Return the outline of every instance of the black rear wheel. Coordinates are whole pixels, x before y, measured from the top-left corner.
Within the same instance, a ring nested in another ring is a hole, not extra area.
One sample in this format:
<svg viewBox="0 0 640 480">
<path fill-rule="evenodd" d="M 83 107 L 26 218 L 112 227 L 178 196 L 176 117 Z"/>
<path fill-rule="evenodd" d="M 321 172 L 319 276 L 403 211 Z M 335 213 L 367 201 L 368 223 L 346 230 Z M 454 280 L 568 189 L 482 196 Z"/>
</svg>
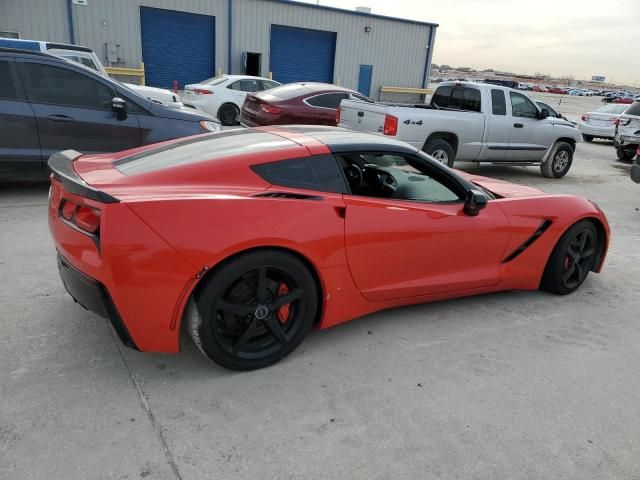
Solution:
<svg viewBox="0 0 640 480">
<path fill-rule="evenodd" d="M 636 152 L 635 149 L 626 149 L 622 147 L 616 147 L 616 150 L 617 156 L 620 161 L 629 162 L 634 158 Z"/>
<path fill-rule="evenodd" d="M 190 320 L 198 324 L 191 326 L 192 336 L 204 354 L 219 365 L 234 370 L 251 370 L 265 367 L 275 363 L 289 354 L 299 345 L 312 326 L 318 309 L 318 297 L 314 278 L 306 266 L 293 255 L 273 250 L 266 250 L 242 255 L 222 267 L 210 279 L 196 298 L 198 314 Z"/>
<path fill-rule="evenodd" d="M 217 116 L 221 124 L 225 126 L 233 126 L 237 124 L 239 120 L 240 113 L 238 108 L 235 104 L 228 103 L 224 104 L 219 108 Z"/>
<path fill-rule="evenodd" d="M 543 277 L 541 288 L 556 294 L 565 295 L 573 292 L 578 289 L 594 266 L 599 252 L 598 232 L 592 221 L 584 220 L 575 224 L 563 235 L 554 249 L 548 261 Z"/>
</svg>

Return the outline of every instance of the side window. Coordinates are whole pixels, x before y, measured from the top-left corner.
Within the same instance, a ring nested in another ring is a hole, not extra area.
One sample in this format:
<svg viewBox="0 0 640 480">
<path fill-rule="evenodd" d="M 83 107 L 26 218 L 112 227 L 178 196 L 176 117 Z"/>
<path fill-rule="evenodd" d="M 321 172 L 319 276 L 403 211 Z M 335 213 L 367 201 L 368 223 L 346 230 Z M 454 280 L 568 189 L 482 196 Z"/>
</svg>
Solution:
<svg viewBox="0 0 640 480">
<path fill-rule="evenodd" d="M 249 93 L 260 91 L 262 90 L 262 86 L 260 81 L 251 79 L 246 79 L 244 80 L 240 80 L 240 90 L 244 92 L 251 92 Z"/>
<path fill-rule="evenodd" d="M 518 93 L 510 92 L 511 101 L 512 109 L 512 114 L 514 117 L 533 118 L 537 118 L 538 114 L 538 111 L 534 104 L 526 97 Z"/>
<path fill-rule="evenodd" d="M 241 89 L 241 85 L 240 81 L 236 81 L 227 86 L 228 89 L 236 90 L 240 91 Z"/>
<path fill-rule="evenodd" d="M 430 203 L 440 203 L 459 202 L 462 198 L 457 192 L 460 187 L 455 185 L 451 179 L 429 165 L 428 161 L 399 153 L 352 153 L 340 155 L 339 159 L 351 191 L 352 195 Z"/>
<path fill-rule="evenodd" d="M 442 108 L 448 108 L 451 94 L 453 89 L 451 86 L 445 86 L 441 87 L 438 87 L 432 97 L 431 101 L 431 105 Z"/>
<path fill-rule="evenodd" d="M 10 69 L 9 62 L 5 61 L 0 61 L 0 79 L 3 79 L 0 82 L 0 99 L 14 100 L 18 98 L 16 88 L 14 84 Z"/>
<path fill-rule="evenodd" d="M 468 111 L 481 112 L 481 95 L 479 90 L 472 88 L 465 88 L 463 92 L 462 103 L 462 110 Z"/>
<path fill-rule="evenodd" d="M 306 101 L 309 105 L 316 107 L 333 109 L 337 109 L 340 104 L 340 102 L 348 97 L 348 93 L 330 93 L 326 94 L 322 94 L 307 98 Z"/>
<path fill-rule="evenodd" d="M 287 160 L 251 166 L 252 170 L 269 183 L 286 187 L 337 193 L 347 193 L 346 185 L 335 158 L 330 155 L 318 155 L 300 159 Z"/>
<path fill-rule="evenodd" d="M 30 102 L 51 104 L 94 109 L 111 110 L 112 99 L 114 95 L 110 88 L 98 81 L 86 75 L 67 69 L 49 65 L 34 63 L 21 63 L 25 75 L 23 79 L 27 96 Z"/>
<path fill-rule="evenodd" d="M 504 116 L 506 115 L 506 103 L 504 91 L 496 89 L 491 89 L 492 107 L 492 111 L 493 115 L 497 115 Z"/>
<path fill-rule="evenodd" d="M 262 80 L 261 82 L 263 86 L 263 90 L 267 90 L 279 86 L 279 84 L 275 82 L 266 80 Z"/>
</svg>

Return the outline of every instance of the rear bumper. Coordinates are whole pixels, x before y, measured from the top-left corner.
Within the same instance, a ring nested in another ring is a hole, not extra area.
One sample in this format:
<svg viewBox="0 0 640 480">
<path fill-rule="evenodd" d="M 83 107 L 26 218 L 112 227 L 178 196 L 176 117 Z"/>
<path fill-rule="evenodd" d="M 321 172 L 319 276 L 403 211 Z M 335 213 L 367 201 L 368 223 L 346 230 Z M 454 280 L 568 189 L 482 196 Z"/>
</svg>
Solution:
<svg viewBox="0 0 640 480">
<path fill-rule="evenodd" d="M 95 313 L 100 316 L 109 320 L 123 344 L 131 348 L 138 349 L 122 320 L 105 286 L 98 281 L 86 275 L 78 270 L 58 253 L 58 269 L 63 285 L 72 298 L 84 308 Z"/>
</svg>

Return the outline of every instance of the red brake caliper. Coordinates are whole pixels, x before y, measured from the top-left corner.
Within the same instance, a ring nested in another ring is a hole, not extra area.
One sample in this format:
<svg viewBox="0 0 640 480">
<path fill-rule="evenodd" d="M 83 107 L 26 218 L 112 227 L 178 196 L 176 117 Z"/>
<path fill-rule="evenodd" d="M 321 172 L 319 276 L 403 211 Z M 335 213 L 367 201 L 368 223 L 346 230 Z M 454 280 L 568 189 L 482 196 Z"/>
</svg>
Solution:
<svg viewBox="0 0 640 480">
<path fill-rule="evenodd" d="M 278 309 L 277 313 L 278 319 L 281 323 L 286 324 L 289 319 L 290 313 L 290 304 L 286 304 Z M 287 294 L 290 290 L 284 282 L 279 282 L 277 293 L 279 296 Z"/>
</svg>

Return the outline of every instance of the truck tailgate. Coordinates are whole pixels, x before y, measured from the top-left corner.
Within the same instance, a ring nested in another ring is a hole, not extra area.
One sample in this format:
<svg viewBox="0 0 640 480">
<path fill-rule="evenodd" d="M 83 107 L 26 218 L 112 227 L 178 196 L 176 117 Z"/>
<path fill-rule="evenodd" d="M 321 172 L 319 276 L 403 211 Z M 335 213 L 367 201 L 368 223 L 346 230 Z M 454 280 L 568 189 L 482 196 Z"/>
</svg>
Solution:
<svg viewBox="0 0 640 480">
<path fill-rule="evenodd" d="M 388 107 L 387 105 L 351 100 L 343 100 L 340 105 L 340 121 L 338 126 L 357 131 L 377 133 L 382 133 L 384 129 L 385 117 L 387 115 Z"/>
</svg>

